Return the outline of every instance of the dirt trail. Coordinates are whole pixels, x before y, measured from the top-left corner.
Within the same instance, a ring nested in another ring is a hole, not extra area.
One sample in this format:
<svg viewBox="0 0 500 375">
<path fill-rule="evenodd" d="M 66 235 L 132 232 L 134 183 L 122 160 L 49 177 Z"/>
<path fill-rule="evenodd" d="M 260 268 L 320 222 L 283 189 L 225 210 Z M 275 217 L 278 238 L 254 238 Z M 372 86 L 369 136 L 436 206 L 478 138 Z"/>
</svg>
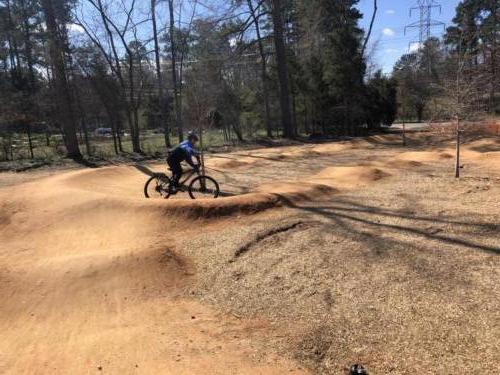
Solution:
<svg viewBox="0 0 500 375">
<path fill-rule="evenodd" d="M 170 220 L 139 196 L 137 200 L 112 198 L 115 186 L 111 183 L 102 190 L 92 192 L 94 182 L 102 188 L 101 174 L 113 181 L 114 168 L 89 172 L 78 171 L 2 190 L 0 194 L 0 235 L 2 239 L 0 253 L 0 288 L 3 299 L 0 309 L 2 339 L 0 343 L 0 373 L 16 374 L 51 373 L 72 374 L 102 372 L 108 373 L 235 374 L 276 373 L 299 372 L 297 365 L 263 351 L 252 337 L 265 327 L 265 323 L 244 322 L 224 316 L 209 308 L 182 297 L 184 289 L 190 285 L 194 270 L 169 245 L 173 234 L 179 235 L 183 223 Z M 125 174 L 118 185 L 123 189 L 136 185 L 139 181 Z M 76 188 L 74 182 L 81 178 L 89 184 Z"/>
<path fill-rule="evenodd" d="M 74 171 L 0 189 L 0 291 L 4 301 L 0 306 L 0 373 L 13 374 L 84 374 L 98 372 L 118 374 L 261 374 L 306 373 L 297 363 L 274 353 L 266 338 L 268 323 L 265 319 L 243 320 L 223 314 L 186 296 L 196 280 L 195 256 L 189 248 L 177 248 L 177 244 L 198 233 L 185 228 L 198 228 L 206 222 L 188 220 L 250 213 L 292 202 L 314 201 L 327 198 L 341 191 L 355 190 L 359 186 L 388 183 L 403 170 L 446 159 L 450 149 L 423 154 L 414 151 L 386 159 L 385 151 L 380 151 L 380 160 L 361 161 L 356 165 L 337 165 L 332 163 L 331 154 L 337 164 L 351 149 L 373 147 L 372 140 L 347 143 L 290 147 L 224 155 L 209 159 L 208 166 L 227 190 L 228 198 L 199 202 L 187 200 L 145 200 L 141 195 L 146 176 L 134 167 L 126 166 Z M 496 150 L 481 153 L 471 149 L 466 156 L 490 171 L 498 172 L 498 154 Z M 316 163 L 306 164 L 313 155 Z M 486 147 L 484 142 L 475 146 Z"/>
</svg>

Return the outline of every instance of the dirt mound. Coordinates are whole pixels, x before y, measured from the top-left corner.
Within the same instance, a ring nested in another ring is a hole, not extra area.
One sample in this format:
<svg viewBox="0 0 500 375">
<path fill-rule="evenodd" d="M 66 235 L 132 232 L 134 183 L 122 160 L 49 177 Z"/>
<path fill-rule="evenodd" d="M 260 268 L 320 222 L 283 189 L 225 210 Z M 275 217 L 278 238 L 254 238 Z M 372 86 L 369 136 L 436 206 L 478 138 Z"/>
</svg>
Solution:
<svg viewBox="0 0 500 375">
<path fill-rule="evenodd" d="M 429 162 L 436 162 L 442 160 L 454 158 L 453 157 L 452 153 L 447 151 L 411 151 L 409 152 L 405 152 L 398 155 L 396 157 L 397 160 L 414 161 L 422 163 Z"/>
<path fill-rule="evenodd" d="M 253 158 L 249 157 L 240 157 L 234 156 L 228 155 L 230 156 L 218 157 L 212 157 L 208 159 L 206 163 L 207 167 L 219 169 L 234 169 L 248 167 L 255 163 L 257 160 Z"/>
<path fill-rule="evenodd" d="M 358 186 L 372 183 L 388 177 L 392 175 L 383 169 L 371 166 L 352 166 L 348 167 L 330 167 L 325 169 L 318 174 L 312 177 L 311 181 L 321 182 L 322 183 L 329 186 L 335 186 L 343 188 L 355 187 Z"/>
<path fill-rule="evenodd" d="M 390 160 L 386 162 L 384 162 L 379 164 L 387 167 L 401 169 L 414 168 L 422 166 L 425 163 L 419 162 L 421 161 L 409 160 L 400 160 L 394 159 L 396 160 Z"/>
<path fill-rule="evenodd" d="M 280 201 L 289 202 L 289 201 L 296 202 L 308 200 L 322 199 L 339 191 L 331 186 L 324 184 L 296 181 L 298 182 L 284 182 L 262 185 L 256 190 L 266 195 L 270 194 L 270 195 L 278 197 Z"/>
<path fill-rule="evenodd" d="M 93 202 L 103 209 L 113 210 L 117 207 L 128 208 L 135 212 L 147 212 L 151 214 L 158 213 L 161 217 L 196 218 L 208 218 L 219 217 L 244 213 L 253 213 L 282 205 L 284 203 L 321 199 L 336 193 L 340 190 L 374 182 L 390 175 L 382 169 L 368 166 L 348 167 L 333 167 L 327 168 L 320 173 L 311 177 L 296 181 L 283 181 L 264 184 L 259 186 L 250 193 L 209 200 L 173 199 L 169 200 L 147 200 L 143 198 L 142 188 L 146 177 L 134 167 L 126 166 L 124 167 L 109 167 L 96 170 L 88 170 L 71 172 L 50 182 L 54 187 L 59 184 L 63 187 L 80 190 L 99 196 L 94 198 Z"/>
<path fill-rule="evenodd" d="M 493 152 L 500 151 L 500 139 L 484 138 L 482 139 L 477 140 L 467 143 L 465 146 L 466 148 L 474 151 L 483 152 Z"/>
<path fill-rule="evenodd" d="M 386 146 L 401 145 L 401 136 L 396 134 L 378 134 L 380 135 L 375 135 L 367 137 L 355 138 L 350 141 L 351 144 L 357 146 L 355 147 L 371 148 L 379 146 Z"/>
<path fill-rule="evenodd" d="M 500 171 L 500 152 L 486 152 L 479 155 L 475 157 L 475 162 L 479 163 L 482 166 L 490 170 L 499 171 Z"/>
<path fill-rule="evenodd" d="M 266 373 L 287 373 L 298 369 L 296 365 L 257 350 L 259 343 L 253 343 L 245 325 L 194 301 L 180 298 L 191 284 L 193 271 L 190 262 L 176 251 L 175 242 L 177 237 L 186 236 L 186 223 L 180 216 L 172 215 L 172 207 L 177 202 L 154 202 L 143 199 L 133 199 L 124 193 L 136 177 L 129 167 L 74 172 L 10 188 L 0 190 L 0 238 L 0 293 L 8 297 L 0 306 L 0 328 L 2 335 L 0 342 L 0 373 L 79 374 L 101 371 L 114 374 L 139 372 L 156 374 L 239 373 L 245 374 Z M 118 189 L 119 194 L 107 194 L 112 189 Z M 145 178 L 139 174 L 142 184 Z"/>
<path fill-rule="evenodd" d="M 353 148 L 353 144 L 348 142 L 337 142 L 335 143 L 327 143 L 316 145 L 312 148 L 313 151 L 320 154 L 334 154 L 334 153 Z"/>
<path fill-rule="evenodd" d="M 115 166 L 96 169 L 78 171 L 69 173 L 61 177 L 62 183 L 69 187 L 89 191 L 95 193 L 101 193 L 113 197 L 141 198 L 143 195 L 143 188 L 146 176 L 135 168 L 131 166 Z"/>
</svg>

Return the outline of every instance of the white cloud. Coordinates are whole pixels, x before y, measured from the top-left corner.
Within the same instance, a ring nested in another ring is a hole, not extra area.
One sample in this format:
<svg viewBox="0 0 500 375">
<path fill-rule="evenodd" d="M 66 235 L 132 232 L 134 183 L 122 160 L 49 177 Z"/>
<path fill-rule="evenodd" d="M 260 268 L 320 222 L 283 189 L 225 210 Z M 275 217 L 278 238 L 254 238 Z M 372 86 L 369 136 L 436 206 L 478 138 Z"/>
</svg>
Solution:
<svg viewBox="0 0 500 375">
<path fill-rule="evenodd" d="M 237 38 L 233 38 L 229 39 L 230 48 L 231 47 L 233 48 L 237 46 L 238 42 Z"/>
<path fill-rule="evenodd" d="M 421 45 L 420 43 L 412 43 L 409 47 L 409 52 L 411 53 L 416 52 L 420 49 Z"/>
<path fill-rule="evenodd" d="M 396 11 L 392 9 L 389 9 L 384 12 L 389 15 L 393 15 L 397 12 Z"/>
<path fill-rule="evenodd" d="M 69 32 L 78 33 L 84 33 L 84 30 L 82 26 L 76 24 L 70 23 L 67 26 Z"/>
<path fill-rule="evenodd" d="M 394 36 L 395 34 L 395 33 L 392 29 L 388 28 L 384 28 L 382 31 L 383 35 L 388 36 Z"/>
<path fill-rule="evenodd" d="M 390 48 L 386 48 L 385 51 L 387 53 L 398 53 L 399 51 L 398 49 Z"/>
</svg>

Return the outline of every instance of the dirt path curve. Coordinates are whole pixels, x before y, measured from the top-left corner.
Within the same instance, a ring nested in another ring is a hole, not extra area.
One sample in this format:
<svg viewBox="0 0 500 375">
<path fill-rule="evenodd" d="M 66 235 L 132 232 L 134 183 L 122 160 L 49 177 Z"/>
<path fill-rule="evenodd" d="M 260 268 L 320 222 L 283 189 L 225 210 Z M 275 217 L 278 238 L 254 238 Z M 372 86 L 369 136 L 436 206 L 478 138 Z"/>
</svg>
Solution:
<svg viewBox="0 0 500 375">
<path fill-rule="evenodd" d="M 195 276 L 188 262 L 175 253 L 169 238 L 183 227 L 182 221 L 169 220 L 153 205 L 139 197 L 120 199 L 105 191 L 88 188 L 93 182 L 87 171 L 76 171 L 0 190 L 0 291 L 2 298 L 0 309 L 0 374 L 82 374 L 99 373 L 122 374 L 261 374 L 302 373 L 298 365 L 264 351 L 258 332 L 265 324 L 234 319 L 180 296 Z M 129 174 L 120 181 L 120 186 L 139 186 L 145 176 Z M 78 189 L 73 182 L 85 174 L 86 190 Z"/>
</svg>

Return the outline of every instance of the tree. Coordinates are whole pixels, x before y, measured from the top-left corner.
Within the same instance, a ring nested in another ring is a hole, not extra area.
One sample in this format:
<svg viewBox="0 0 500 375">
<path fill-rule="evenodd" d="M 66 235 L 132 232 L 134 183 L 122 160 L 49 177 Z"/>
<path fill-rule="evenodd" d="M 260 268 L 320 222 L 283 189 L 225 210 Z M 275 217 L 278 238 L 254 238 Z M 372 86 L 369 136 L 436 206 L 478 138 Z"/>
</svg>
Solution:
<svg viewBox="0 0 500 375">
<path fill-rule="evenodd" d="M 378 129 L 382 124 L 390 126 L 395 121 L 397 113 L 397 81 L 393 78 L 385 78 L 379 69 L 367 83 L 367 101 L 366 105 L 367 111 L 367 123 L 370 129 Z"/>
<path fill-rule="evenodd" d="M 274 40 L 276 55 L 276 60 L 280 92 L 280 98 L 281 118 L 284 138 L 293 138 L 293 129 L 291 109 L 290 89 L 288 65 L 285 46 L 284 35 L 284 27 L 282 15 L 283 9 L 282 0 L 270 0 L 271 12 L 274 32 L 273 36 Z"/>
<path fill-rule="evenodd" d="M 456 9 L 456 16 L 452 19 L 453 25 L 448 28 L 444 39 L 446 44 L 449 46 L 452 52 L 462 51 L 467 57 L 467 68 L 470 72 L 474 67 L 474 74 L 484 76 L 483 83 L 488 90 L 489 99 L 488 106 L 490 112 L 494 112 L 497 106 L 497 94 L 500 90 L 500 75 L 498 67 L 500 60 L 498 46 L 500 39 L 500 5 L 498 1 L 492 0 L 465 0 L 460 2 Z"/>
<path fill-rule="evenodd" d="M 59 105 L 61 126 L 64 131 L 64 140 L 68 157 L 80 160 L 82 156 L 80 152 L 76 130 L 76 123 L 71 92 L 67 79 L 67 69 L 64 57 L 66 52 L 66 35 L 65 31 L 68 14 L 67 3 L 57 2 L 54 0 L 41 0 L 42 7 L 47 28 L 49 44 L 49 52 L 51 64 L 53 68 L 54 84 L 55 90 L 54 95 Z"/>
<path fill-rule="evenodd" d="M 160 50 L 156 17 L 156 6 L 157 0 L 151 0 L 151 19 L 152 21 L 154 46 L 155 62 L 156 71 L 158 88 L 158 102 L 160 106 L 160 117 L 162 126 L 164 130 L 165 143 L 166 147 L 170 148 L 171 144 L 169 134 L 169 129 L 167 119 L 167 109 L 164 105 L 164 88 L 163 75 L 161 70 L 160 55 Z"/>
<path fill-rule="evenodd" d="M 356 134 L 358 127 L 363 124 L 365 117 L 363 108 L 365 64 L 362 54 L 362 44 L 363 32 L 357 24 L 361 16 L 356 7 L 357 0 L 345 0 L 339 1 L 315 0 L 309 4 L 301 4 L 299 13 L 302 36 L 301 57 L 308 76 L 310 89 L 309 91 L 311 111 L 315 123 L 319 125 L 323 132 L 350 135 Z"/>
<path fill-rule="evenodd" d="M 404 97 L 399 100 L 407 110 L 411 109 L 418 122 L 422 122 L 425 109 L 431 96 L 430 87 L 428 79 L 428 70 L 422 63 L 422 51 L 406 54 L 401 57 L 396 63 L 393 69 L 393 76 L 397 81 L 400 88 L 400 93 L 404 93 Z"/>
<path fill-rule="evenodd" d="M 264 99 L 265 115 L 265 121 L 267 136 L 272 138 L 272 128 L 270 110 L 269 87 L 268 83 L 267 64 L 267 57 L 264 48 L 264 44 L 262 38 L 260 25 L 259 20 L 259 15 L 257 14 L 258 8 L 253 5 L 253 0 L 247 0 L 247 5 L 250 12 L 251 16 L 255 29 L 257 41 L 258 48 L 261 60 L 261 79 L 263 95 Z"/>
<path fill-rule="evenodd" d="M 173 89 L 173 94 L 175 106 L 175 117 L 179 141 L 181 142 L 183 139 L 183 129 L 181 113 L 179 93 L 179 86 L 177 77 L 176 62 L 177 57 L 176 54 L 176 43 L 174 31 L 175 27 L 175 18 L 173 4 L 173 0 L 168 0 L 169 13 L 170 25 L 170 40 L 171 62 L 171 66 Z"/>
</svg>

